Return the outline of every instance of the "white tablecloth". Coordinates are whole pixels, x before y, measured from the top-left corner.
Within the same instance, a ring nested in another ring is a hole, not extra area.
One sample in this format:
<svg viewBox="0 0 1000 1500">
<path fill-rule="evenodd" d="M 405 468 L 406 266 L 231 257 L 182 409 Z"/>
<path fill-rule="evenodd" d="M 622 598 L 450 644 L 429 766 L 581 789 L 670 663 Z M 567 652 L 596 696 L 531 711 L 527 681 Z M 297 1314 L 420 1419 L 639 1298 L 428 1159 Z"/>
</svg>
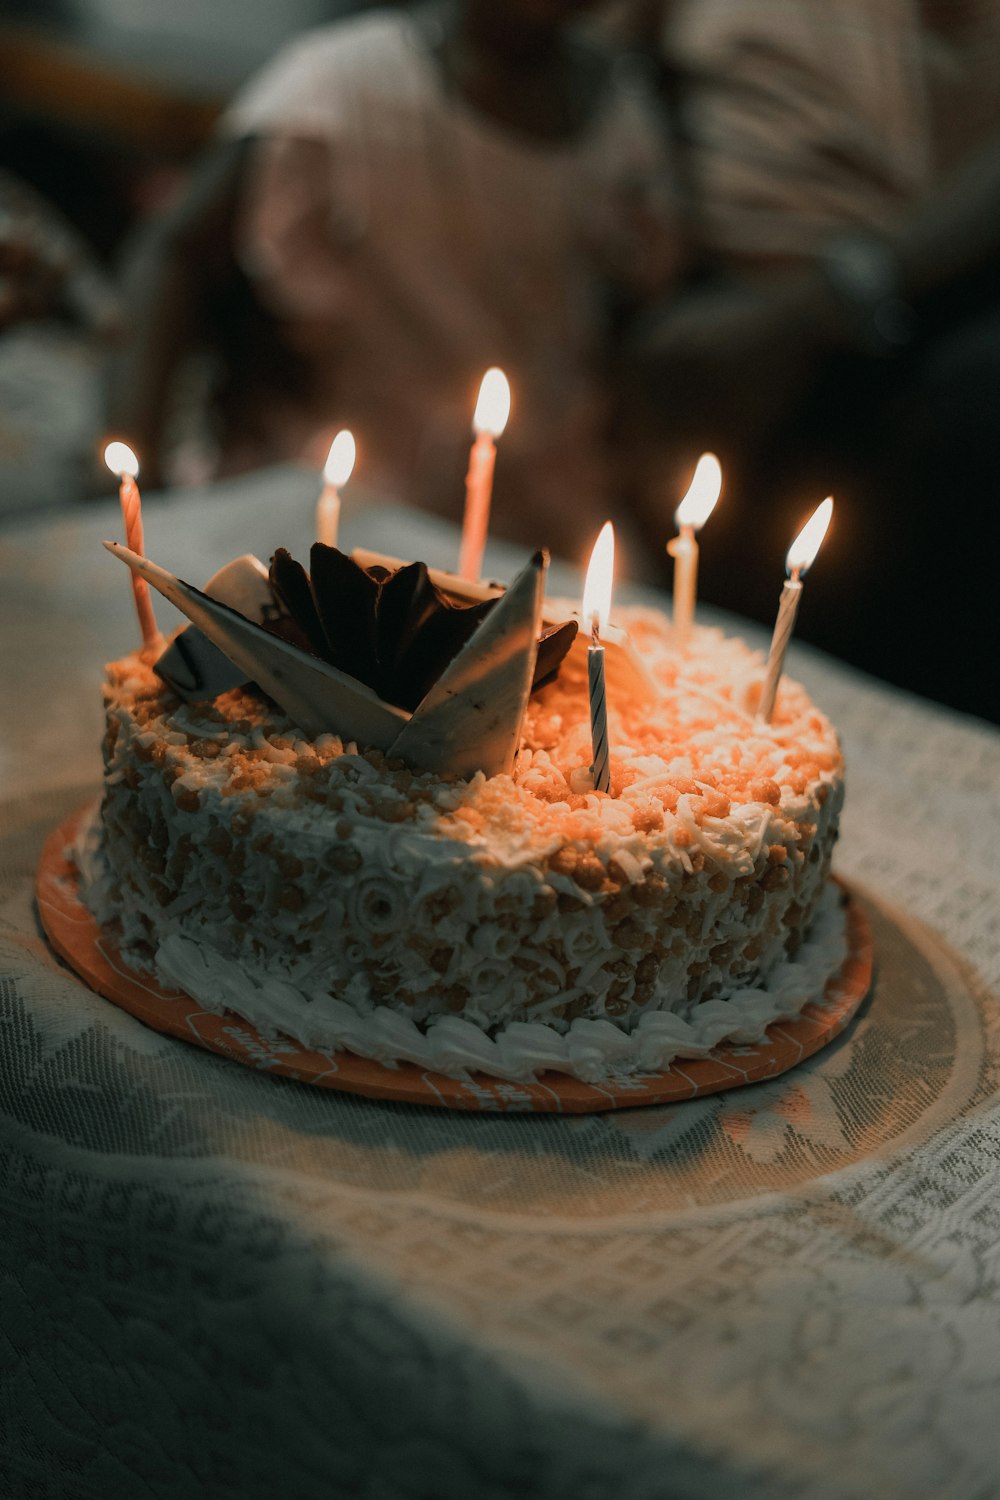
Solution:
<svg viewBox="0 0 1000 1500">
<path fill-rule="evenodd" d="M 112 504 L 0 534 L 0 1181 L 0 1494 L 6 1497 L 329 1497 L 707 1497 L 893 1497 L 974 1500 L 1000 1495 L 1000 1078 L 998 881 L 1000 732 L 906 697 L 798 648 L 789 663 L 844 732 L 850 785 L 838 871 L 870 897 L 880 968 L 873 1000 L 845 1038 L 794 1072 L 763 1086 L 677 1106 L 579 1118 L 465 1116 L 374 1102 L 285 1083 L 161 1037 L 84 989 L 48 956 L 33 919 L 30 881 L 44 833 L 98 787 L 101 663 L 131 645 L 135 629 L 125 572 L 97 544 L 120 527 Z M 238 551 L 307 550 L 315 479 L 283 471 L 209 493 L 147 504 L 146 546 L 153 559 L 197 582 Z M 348 505 L 344 538 L 447 564 L 455 558 L 452 532 L 422 517 Z M 489 566 L 503 577 L 513 554 L 499 548 Z"/>
</svg>

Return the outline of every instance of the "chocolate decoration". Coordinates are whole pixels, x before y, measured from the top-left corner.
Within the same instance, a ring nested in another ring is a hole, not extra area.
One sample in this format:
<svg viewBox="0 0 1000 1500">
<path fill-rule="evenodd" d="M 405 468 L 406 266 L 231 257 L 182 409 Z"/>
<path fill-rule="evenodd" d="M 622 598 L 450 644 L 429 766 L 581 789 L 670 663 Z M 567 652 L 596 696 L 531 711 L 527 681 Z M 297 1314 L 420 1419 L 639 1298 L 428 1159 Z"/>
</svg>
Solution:
<svg viewBox="0 0 1000 1500">
<path fill-rule="evenodd" d="M 413 712 L 497 604 L 497 597 L 471 603 L 437 587 L 422 561 L 388 568 L 377 565 L 363 567 L 338 549 L 316 542 L 310 551 L 311 578 L 284 548 L 275 552 L 270 569 L 271 586 L 291 617 L 279 622 L 264 621 L 265 628 L 306 649 L 377 693 L 382 700 Z M 533 686 L 553 676 L 576 635 L 576 623 L 571 621 L 546 631 L 542 637 Z"/>
<path fill-rule="evenodd" d="M 532 692 L 544 685 L 555 677 L 563 660 L 571 648 L 578 633 L 579 627 L 577 621 L 570 620 L 553 626 L 546 627 L 540 634 L 534 675 L 531 688 Z"/>
<path fill-rule="evenodd" d="M 383 701 L 374 691 L 324 661 L 287 643 L 236 611 L 119 544 L 106 542 L 105 547 L 169 600 L 241 671 L 241 681 L 253 681 L 311 738 L 330 732 L 367 746 L 387 751 L 411 718 L 406 712 Z"/>
<path fill-rule="evenodd" d="M 184 701 L 210 701 L 222 693 L 242 684 L 244 676 L 231 660 L 192 624 L 180 631 L 154 664 L 154 671 Z M 284 614 L 269 583 L 268 572 L 254 555 L 245 554 L 225 564 L 212 575 L 202 590 L 207 596 L 234 609 L 251 621 L 281 620 L 271 628 L 308 650 L 308 643 L 297 626 Z"/>
<path fill-rule="evenodd" d="M 439 605 L 412 642 L 408 651 L 397 661 L 392 685 L 399 691 L 407 691 L 414 701 L 405 705 L 415 708 L 491 612 L 497 601 L 489 600 L 469 606 L 456 607 L 445 603 Z"/>
<path fill-rule="evenodd" d="M 374 687 L 378 678 L 378 657 L 375 628 L 379 583 L 337 548 L 315 542 L 310 553 L 311 576 L 310 583 L 312 601 L 322 625 L 327 646 L 326 658 L 347 674 Z"/>
<path fill-rule="evenodd" d="M 278 548 L 271 560 L 269 578 L 272 589 L 304 636 L 310 650 L 320 658 L 329 660 L 327 639 L 314 602 L 309 578 L 301 564 L 294 560 L 285 548 Z M 265 622 L 265 628 L 270 628 L 270 622 Z"/>
<path fill-rule="evenodd" d="M 536 680 L 547 555 L 538 552 L 504 592 L 456 607 L 441 598 L 423 566 L 371 567 L 362 590 L 376 590 L 369 620 L 374 624 L 381 586 L 405 574 L 388 599 L 408 648 L 392 665 L 414 694 L 420 692 L 423 671 L 464 640 L 412 712 L 386 701 L 378 692 L 313 653 L 287 641 L 275 628 L 275 602 L 266 573 L 254 558 L 236 559 L 222 571 L 241 598 L 256 619 L 190 585 L 120 544 L 106 542 L 104 546 L 184 613 L 193 624 L 156 665 L 185 698 L 203 697 L 242 682 L 252 682 L 312 738 L 328 733 L 396 755 L 416 769 L 465 776 L 481 771 L 488 777 L 513 768 L 531 685 Z M 301 572 L 290 558 L 278 564 L 290 595 L 301 597 Z M 575 622 L 544 632 L 560 656 L 574 636 Z M 165 669 L 171 651 L 174 674 Z"/>
<path fill-rule="evenodd" d="M 265 615 L 259 622 L 264 630 L 300 650 L 316 655 L 311 642 L 303 629 L 286 611 L 283 603 L 272 612 Z"/>
<path fill-rule="evenodd" d="M 425 563 L 414 562 L 389 575 L 380 586 L 376 610 L 376 646 L 380 669 L 380 693 L 386 698 L 412 710 L 416 707 L 429 685 L 459 650 L 461 642 L 451 645 L 447 628 L 439 635 L 436 653 L 427 626 L 445 607 L 439 594 L 430 583 Z M 409 664 L 424 667 L 419 674 L 426 685 L 417 682 L 407 670 Z M 424 647 L 421 660 L 420 644 Z"/>
<path fill-rule="evenodd" d="M 536 553 L 489 610 L 486 618 L 432 686 L 389 750 L 410 764 L 468 776 L 480 770 L 487 776 L 513 771 L 536 662 L 548 554 Z"/>
</svg>

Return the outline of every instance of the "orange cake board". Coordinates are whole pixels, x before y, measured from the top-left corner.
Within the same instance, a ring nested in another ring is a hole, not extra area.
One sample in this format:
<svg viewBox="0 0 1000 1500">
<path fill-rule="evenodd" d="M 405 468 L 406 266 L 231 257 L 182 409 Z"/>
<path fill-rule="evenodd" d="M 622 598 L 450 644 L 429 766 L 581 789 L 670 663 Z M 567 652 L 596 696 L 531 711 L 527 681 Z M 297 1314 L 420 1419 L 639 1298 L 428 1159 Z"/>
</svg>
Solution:
<svg viewBox="0 0 1000 1500">
<path fill-rule="evenodd" d="M 794 1021 L 772 1023 L 763 1041 L 755 1045 L 721 1045 L 703 1059 L 678 1060 L 662 1071 L 592 1083 L 550 1071 L 531 1082 L 510 1082 L 476 1072 L 463 1081 L 406 1062 L 392 1067 L 345 1051 L 326 1053 L 310 1050 L 286 1036 L 264 1037 L 249 1022 L 231 1012 L 216 1015 L 182 992 L 162 988 L 153 976 L 130 969 L 80 899 L 77 872 L 66 854 L 90 808 L 80 809 L 48 835 L 36 875 L 36 898 L 41 923 L 52 949 L 95 991 L 153 1028 L 257 1070 L 268 1071 L 305 1083 L 386 1100 L 467 1110 L 582 1113 L 681 1101 L 777 1076 L 817 1052 L 843 1031 L 870 990 L 873 958 L 871 930 L 858 902 L 847 893 L 848 954 L 841 968 Z"/>
</svg>

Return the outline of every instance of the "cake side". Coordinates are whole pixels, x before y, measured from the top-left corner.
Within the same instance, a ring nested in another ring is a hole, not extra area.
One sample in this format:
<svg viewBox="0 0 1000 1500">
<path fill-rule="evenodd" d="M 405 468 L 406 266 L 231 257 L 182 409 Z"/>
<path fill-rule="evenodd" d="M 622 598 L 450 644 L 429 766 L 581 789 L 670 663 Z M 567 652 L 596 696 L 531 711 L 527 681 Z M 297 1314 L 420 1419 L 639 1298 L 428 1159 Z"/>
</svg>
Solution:
<svg viewBox="0 0 1000 1500">
<path fill-rule="evenodd" d="M 127 961 L 188 988 L 211 968 L 216 995 L 224 968 L 237 977 L 224 1002 L 240 1011 L 239 990 L 249 982 L 277 1025 L 312 1047 L 343 1036 L 344 1007 L 362 1022 L 388 1010 L 428 1035 L 453 1018 L 489 1037 L 525 1022 L 565 1037 L 579 1022 L 599 1023 L 626 1037 L 649 1015 L 671 1016 L 683 1027 L 711 1006 L 748 993 L 796 956 L 826 884 L 843 792 L 842 760 L 834 731 L 800 688 L 785 679 L 774 725 L 756 726 L 745 711 L 761 662 L 740 643 L 702 629 L 684 658 L 671 652 L 667 623 L 654 611 L 633 611 L 624 616 L 634 642 L 664 690 L 654 706 L 611 702 L 612 796 L 590 791 L 587 693 L 574 663 L 531 699 L 515 775 L 464 782 L 410 771 L 327 735 L 308 742 L 284 716 L 253 694 L 237 691 L 195 710 L 170 697 L 139 655 L 111 665 L 107 685 L 106 771 L 100 845 L 84 894 L 99 920 L 116 934 Z"/>
</svg>

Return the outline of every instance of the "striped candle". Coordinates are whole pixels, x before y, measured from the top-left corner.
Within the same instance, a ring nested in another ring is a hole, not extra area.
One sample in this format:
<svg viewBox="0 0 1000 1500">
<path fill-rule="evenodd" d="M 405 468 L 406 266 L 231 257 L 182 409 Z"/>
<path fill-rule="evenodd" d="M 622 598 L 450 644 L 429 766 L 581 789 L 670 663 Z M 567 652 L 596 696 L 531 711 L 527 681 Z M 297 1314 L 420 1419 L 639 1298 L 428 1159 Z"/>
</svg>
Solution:
<svg viewBox="0 0 1000 1500">
<path fill-rule="evenodd" d="M 600 532 L 592 552 L 585 579 L 582 613 L 585 624 L 589 623 L 592 643 L 588 649 L 588 680 L 592 749 L 592 774 L 595 791 L 610 792 L 610 769 L 605 668 L 605 651 L 600 639 L 600 631 L 607 628 L 610 611 L 614 561 L 614 530 L 608 521 Z"/>
<path fill-rule="evenodd" d="M 594 789 L 600 792 L 610 792 L 610 768 L 608 738 L 605 668 L 605 649 L 600 643 L 597 617 L 595 613 L 592 624 L 592 643 L 588 649 L 588 678 L 593 759 L 592 766 Z"/>
</svg>

